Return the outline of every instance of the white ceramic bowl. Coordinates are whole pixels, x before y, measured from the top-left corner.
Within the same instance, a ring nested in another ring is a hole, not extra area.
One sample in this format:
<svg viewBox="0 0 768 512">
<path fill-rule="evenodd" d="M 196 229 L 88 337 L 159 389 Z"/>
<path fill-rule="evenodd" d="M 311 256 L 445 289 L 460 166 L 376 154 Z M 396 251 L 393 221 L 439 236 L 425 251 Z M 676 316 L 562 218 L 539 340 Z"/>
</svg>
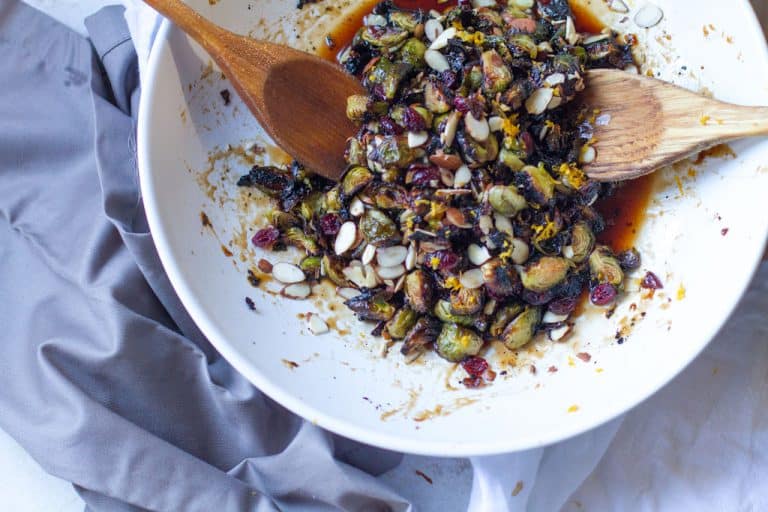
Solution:
<svg viewBox="0 0 768 512">
<path fill-rule="evenodd" d="M 457 383 L 463 373 L 435 356 L 408 367 L 396 351 L 382 358 L 382 340 L 366 336 L 355 321 L 314 302 L 283 300 L 250 287 L 245 273 L 258 257 L 246 243 L 255 230 L 264 225 L 263 201 L 247 201 L 233 183 L 250 165 L 239 156 L 220 153 L 227 144 L 246 145 L 264 138 L 253 119 L 236 97 L 227 107 L 218 93 L 227 86 L 200 49 L 166 21 L 161 27 L 150 59 L 140 108 L 138 152 L 143 200 L 159 255 L 181 300 L 210 341 L 244 375 L 273 399 L 316 424 L 352 439 L 395 450 L 442 456 L 480 455 L 528 449 L 564 439 L 594 427 L 630 409 L 672 379 L 705 347 L 738 302 L 761 256 L 768 229 L 768 217 L 763 212 L 768 182 L 768 140 L 733 143 L 736 158 L 709 160 L 689 175 L 690 164 L 663 171 L 637 244 L 644 257 L 643 268 L 655 271 L 667 286 L 652 299 L 643 299 L 635 284 L 611 320 L 596 310 L 588 310 L 578 323 L 575 335 L 566 343 L 541 342 L 517 355 L 517 364 L 485 389 L 467 390 Z M 717 98 L 743 104 L 768 104 L 768 56 L 762 35 L 747 0 L 656 0 L 665 13 L 662 23 L 647 31 L 632 26 L 632 13 L 623 26 L 639 33 L 648 46 L 648 64 L 664 78 L 695 88 L 707 87 Z M 191 5 L 222 26 L 306 48 L 325 34 L 324 3 L 313 5 L 300 14 L 293 1 L 265 0 L 261 2 L 189 0 Z M 351 334 L 312 336 L 298 314 L 313 311 L 353 327 Z M 248 311 L 243 297 L 253 297 L 258 312 Z M 200 214 L 205 211 L 214 229 L 202 228 Z M 614 335 L 626 327 L 626 341 L 619 346 Z M 490 356 L 496 371 L 504 369 L 498 357 Z M 590 353 L 589 363 L 577 358 L 578 353 Z M 226 257 L 222 244 L 235 254 Z M 258 159 L 277 155 L 272 150 Z"/>
</svg>

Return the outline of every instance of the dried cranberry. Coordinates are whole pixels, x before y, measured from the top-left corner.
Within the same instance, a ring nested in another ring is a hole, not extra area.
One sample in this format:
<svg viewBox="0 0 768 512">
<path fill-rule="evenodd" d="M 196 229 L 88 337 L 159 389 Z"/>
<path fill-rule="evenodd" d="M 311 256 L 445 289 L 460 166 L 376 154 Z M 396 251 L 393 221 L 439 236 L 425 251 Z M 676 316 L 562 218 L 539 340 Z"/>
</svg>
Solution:
<svg viewBox="0 0 768 512">
<path fill-rule="evenodd" d="M 340 217 L 337 214 L 329 213 L 322 216 L 319 220 L 320 229 L 323 234 L 327 236 L 332 236 L 336 235 L 339 231 L 342 224 Z"/>
<path fill-rule="evenodd" d="M 475 377 L 479 377 L 483 375 L 486 370 L 488 370 L 489 366 L 486 360 L 480 357 L 475 356 L 471 356 L 462 361 L 461 365 L 470 376 Z"/>
<path fill-rule="evenodd" d="M 551 312 L 557 315 L 567 315 L 571 313 L 576 309 L 577 299 L 570 297 L 566 297 L 554 301 L 549 304 L 548 307 Z"/>
<path fill-rule="evenodd" d="M 411 107 L 407 107 L 404 111 L 403 116 L 403 125 L 406 130 L 414 132 L 424 131 L 426 128 L 426 123 L 424 119 L 415 109 Z"/>
<path fill-rule="evenodd" d="M 609 283 L 601 283 L 593 289 L 590 295 L 590 299 L 592 303 L 598 306 L 606 306 L 612 304 L 615 300 L 617 295 L 617 291 L 616 287 Z"/>
<path fill-rule="evenodd" d="M 470 111 L 470 105 L 468 99 L 465 97 L 457 95 L 454 99 L 453 102 L 454 107 L 460 112 L 464 114 Z"/>
<path fill-rule="evenodd" d="M 522 141 L 525 146 L 526 152 L 529 157 L 532 154 L 535 148 L 534 140 L 532 136 L 528 131 L 524 131 L 520 136 Z"/>
<path fill-rule="evenodd" d="M 440 183 L 440 173 L 437 167 L 433 166 L 419 165 L 414 165 L 409 169 L 413 172 L 412 177 L 412 184 L 417 187 L 427 187 L 434 186 Z"/>
<path fill-rule="evenodd" d="M 446 271 L 449 272 L 456 268 L 461 261 L 461 257 L 453 251 L 447 250 L 440 250 L 426 254 L 425 261 L 429 266 L 433 266 L 433 260 L 437 258 L 437 266 L 436 270 Z"/>
<path fill-rule="evenodd" d="M 389 116 L 384 116 L 380 118 L 379 122 L 382 132 L 386 135 L 399 135 L 403 133 L 403 129 Z"/>
<path fill-rule="evenodd" d="M 654 290 L 663 288 L 663 284 L 659 278 L 655 274 L 651 272 L 647 272 L 640 284 L 642 288 Z"/>
<path fill-rule="evenodd" d="M 280 231 L 276 228 L 272 226 L 269 226 L 258 231 L 252 238 L 252 243 L 257 247 L 265 249 L 271 249 L 280 237 Z"/>
<path fill-rule="evenodd" d="M 627 270 L 634 270 L 640 267 L 641 263 L 640 253 L 635 249 L 633 248 L 619 254 L 618 257 L 622 269 Z"/>
</svg>

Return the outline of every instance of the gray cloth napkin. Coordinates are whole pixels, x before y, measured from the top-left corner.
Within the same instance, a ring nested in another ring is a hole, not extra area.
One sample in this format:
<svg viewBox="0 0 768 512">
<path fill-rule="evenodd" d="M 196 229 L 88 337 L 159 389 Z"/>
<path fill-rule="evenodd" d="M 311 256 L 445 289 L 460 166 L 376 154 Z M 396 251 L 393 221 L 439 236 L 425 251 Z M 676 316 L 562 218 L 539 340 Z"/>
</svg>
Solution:
<svg viewBox="0 0 768 512">
<path fill-rule="evenodd" d="M 207 343 L 183 308 L 159 264 L 143 211 L 135 163 L 135 119 L 139 92 L 136 58 L 120 8 L 106 8 L 87 20 L 90 42 L 17 0 L 0 0 L 0 333 L 0 427 L 12 435 L 50 473 L 73 482 L 91 511 L 163 511 L 372 510 L 411 510 L 410 504 L 373 477 L 397 464 L 400 456 L 340 439 L 300 420 L 263 395 L 232 369 Z"/>
</svg>

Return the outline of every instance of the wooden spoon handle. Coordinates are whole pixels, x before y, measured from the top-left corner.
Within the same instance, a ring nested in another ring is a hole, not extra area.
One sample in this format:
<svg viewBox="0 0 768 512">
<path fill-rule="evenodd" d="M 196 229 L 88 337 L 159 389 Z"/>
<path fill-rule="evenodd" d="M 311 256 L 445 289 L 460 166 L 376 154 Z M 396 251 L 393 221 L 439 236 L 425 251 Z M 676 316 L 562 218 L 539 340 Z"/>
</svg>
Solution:
<svg viewBox="0 0 768 512">
<path fill-rule="evenodd" d="M 768 135 L 768 107 L 750 107 L 733 105 L 719 102 L 714 102 L 703 109 L 697 130 L 706 138 L 728 140 L 738 138 L 764 135 Z"/>
<path fill-rule="evenodd" d="M 211 54 L 215 54 L 222 49 L 223 39 L 232 34 L 228 31 L 209 21 L 188 6 L 181 0 L 144 0 L 144 2 L 169 19 L 191 37 Z"/>
</svg>

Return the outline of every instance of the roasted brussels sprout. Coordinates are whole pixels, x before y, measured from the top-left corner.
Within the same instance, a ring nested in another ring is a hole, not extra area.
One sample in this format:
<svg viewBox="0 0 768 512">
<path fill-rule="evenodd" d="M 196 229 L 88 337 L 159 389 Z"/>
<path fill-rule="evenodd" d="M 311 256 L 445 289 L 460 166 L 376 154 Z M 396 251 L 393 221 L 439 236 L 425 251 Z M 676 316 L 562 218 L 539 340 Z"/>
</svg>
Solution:
<svg viewBox="0 0 768 512">
<path fill-rule="evenodd" d="M 369 208 L 364 213 L 359 223 L 359 228 L 367 243 L 375 246 L 384 247 L 393 245 L 399 243 L 401 239 L 400 233 L 396 225 L 386 214 L 379 210 L 374 208 Z"/>
<path fill-rule="evenodd" d="M 571 231 L 571 243 L 569 247 L 570 255 L 566 255 L 570 259 L 576 263 L 580 263 L 586 260 L 592 252 L 595 244 L 595 236 L 587 223 L 583 222 L 578 222 L 573 227 Z"/>
<path fill-rule="evenodd" d="M 483 264 L 481 268 L 486 287 L 491 294 L 495 297 L 506 297 L 518 294 L 521 289 L 521 283 L 520 278 L 515 268 L 502 262 L 500 258 L 494 258 Z"/>
<path fill-rule="evenodd" d="M 500 338 L 504 330 L 510 322 L 522 312 L 524 308 L 521 303 L 512 303 L 514 304 L 509 304 L 502 307 L 498 310 L 489 328 L 489 334 L 494 338 Z"/>
<path fill-rule="evenodd" d="M 439 321 L 431 317 L 425 316 L 421 316 L 416 322 L 414 326 L 410 329 L 405 338 L 401 350 L 402 355 L 410 355 L 421 350 L 428 345 L 434 343 L 439 336 L 442 325 Z"/>
<path fill-rule="evenodd" d="M 522 271 L 521 276 L 523 287 L 531 291 L 539 293 L 545 292 L 550 290 L 565 280 L 571 267 L 571 263 L 565 258 L 545 256 L 527 265 Z"/>
<path fill-rule="evenodd" d="M 307 256 L 300 262 L 299 266 L 306 275 L 316 279 L 318 278 L 320 274 L 322 258 L 318 256 Z"/>
<path fill-rule="evenodd" d="M 293 179 L 290 173 L 286 170 L 271 166 L 254 166 L 247 175 L 242 176 L 238 181 L 237 185 L 243 187 L 255 187 L 264 194 L 274 198 L 280 197 L 285 189 L 293 183 Z"/>
<path fill-rule="evenodd" d="M 392 27 L 382 28 L 379 26 L 368 26 L 360 34 L 362 40 L 374 47 L 383 48 L 393 48 L 404 42 L 408 37 L 408 31 L 398 27 Z"/>
<path fill-rule="evenodd" d="M 589 257 L 589 265 L 592 278 L 602 283 L 608 283 L 618 287 L 622 285 L 624 278 L 624 274 L 620 264 L 610 248 L 604 245 L 597 245 Z"/>
<path fill-rule="evenodd" d="M 475 319 L 471 316 L 461 315 L 457 315 L 452 312 L 451 303 L 446 300 L 439 300 L 435 305 L 433 312 L 436 317 L 442 321 L 448 323 L 457 323 L 457 324 L 470 327 L 475 325 Z"/>
<path fill-rule="evenodd" d="M 377 207 L 386 210 L 396 209 L 401 210 L 408 208 L 409 204 L 408 195 L 405 189 L 401 186 L 388 183 L 378 183 L 366 189 L 366 193 L 374 202 Z"/>
<path fill-rule="evenodd" d="M 527 207 L 527 203 L 524 197 L 518 193 L 517 189 L 513 186 L 496 185 L 491 188 L 488 193 L 488 199 L 491 206 L 497 213 L 506 216 L 514 216 L 519 212 Z"/>
<path fill-rule="evenodd" d="M 391 294 L 384 292 L 376 292 L 372 290 L 368 290 L 355 297 L 348 300 L 344 303 L 362 320 L 371 321 L 386 321 L 391 319 L 395 313 L 395 307 L 389 302 L 391 298 Z"/>
<path fill-rule="evenodd" d="M 345 265 L 343 259 L 332 255 L 326 254 L 323 255 L 321 264 L 325 275 L 336 285 L 340 287 L 345 287 L 349 286 L 349 282 L 344 275 L 343 270 Z"/>
<path fill-rule="evenodd" d="M 401 307 L 387 323 L 385 327 L 390 336 L 394 339 L 403 339 L 416 323 L 419 315 L 415 311 L 408 307 Z"/>
<path fill-rule="evenodd" d="M 394 63 L 386 56 L 382 56 L 376 63 L 373 68 L 365 77 L 364 85 L 373 92 L 375 90 L 381 91 L 384 98 L 388 100 L 393 100 L 401 83 L 406 76 L 412 69 L 411 65 L 401 61 Z M 407 32 L 402 31 L 397 34 L 403 35 L 403 41 L 407 36 Z"/>
<path fill-rule="evenodd" d="M 451 312 L 456 315 L 472 315 L 480 311 L 485 303 L 485 296 L 482 287 L 473 289 L 463 288 L 452 292 L 449 299 Z"/>
<path fill-rule="evenodd" d="M 401 10 L 392 10 L 389 14 L 389 21 L 394 25 L 409 32 L 413 33 L 417 25 L 421 22 L 421 18 L 418 13 L 418 11 L 412 12 Z"/>
<path fill-rule="evenodd" d="M 347 103 L 346 114 L 349 119 L 355 122 L 361 122 L 364 120 L 368 110 L 368 97 L 364 95 L 352 95 L 347 98 Z"/>
<path fill-rule="evenodd" d="M 301 219 L 295 215 L 277 210 L 272 210 L 269 214 L 270 223 L 279 229 L 283 231 L 291 227 L 301 226 Z"/>
<path fill-rule="evenodd" d="M 408 142 L 407 137 L 401 136 L 387 136 L 377 138 L 372 142 L 367 153 L 368 160 L 373 163 L 374 167 L 377 172 L 383 172 L 390 169 L 395 169 L 404 168 L 416 158 L 416 152 L 414 148 L 410 148 Z"/>
<path fill-rule="evenodd" d="M 340 195 L 341 191 L 339 186 L 335 186 L 328 190 L 325 195 L 325 202 L 328 212 L 337 212 L 341 210 L 343 206 Z"/>
<path fill-rule="evenodd" d="M 345 152 L 345 160 L 349 166 L 361 166 L 366 164 L 366 156 L 364 147 L 356 138 L 350 137 L 347 141 Z"/>
<path fill-rule="evenodd" d="M 501 340 L 508 349 L 513 350 L 520 348 L 530 342 L 535 334 L 541 319 L 541 309 L 537 307 L 531 307 L 527 307 L 508 324 L 502 333 Z"/>
<path fill-rule="evenodd" d="M 406 277 L 404 285 L 405 293 L 411 308 L 420 313 L 428 313 L 432 308 L 435 298 L 435 284 L 433 278 L 425 271 L 418 269 L 412 272 Z"/>
<path fill-rule="evenodd" d="M 552 177 L 545 169 L 541 163 L 539 166 L 532 166 L 528 165 L 522 168 L 520 172 L 516 174 L 518 182 L 522 187 L 524 193 L 527 198 L 541 205 L 549 205 L 554 199 L 554 190 L 556 182 Z"/>
<path fill-rule="evenodd" d="M 471 329 L 460 326 L 454 323 L 444 323 L 436 342 L 436 348 L 439 355 L 448 360 L 454 362 L 459 362 L 469 356 L 473 356 L 478 354 L 483 345 L 483 341 L 481 337 Z"/>
<path fill-rule="evenodd" d="M 512 79 L 512 74 L 496 50 L 489 50 L 482 53 L 482 67 L 484 78 L 483 86 L 486 93 L 491 94 L 495 94 L 504 91 L 508 86 Z"/>
<path fill-rule="evenodd" d="M 426 49 L 426 45 L 419 40 L 411 37 L 403 46 L 401 50 L 401 57 L 403 61 L 415 68 L 421 68 L 425 65 L 424 56 Z"/>
<path fill-rule="evenodd" d="M 303 250 L 308 254 L 313 255 L 319 253 L 319 248 L 316 241 L 309 235 L 300 228 L 296 227 L 285 229 L 284 236 L 284 240 L 287 245 L 291 245 Z"/>
<path fill-rule="evenodd" d="M 427 81 L 424 87 L 424 99 L 425 105 L 431 112 L 439 114 L 448 112 L 451 108 L 449 99 L 446 94 L 442 91 L 438 85 L 431 81 Z"/>
<path fill-rule="evenodd" d="M 364 188 L 373 181 L 374 175 L 365 167 L 360 166 L 356 167 L 353 167 L 346 172 L 342 180 L 341 187 L 341 192 L 344 197 L 351 197 Z"/>
<path fill-rule="evenodd" d="M 457 131 L 456 138 L 464 158 L 467 163 L 472 166 L 483 164 L 497 158 L 499 149 L 498 142 L 495 136 L 489 136 L 484 142 L 479 142 L 470 136 L 464 129 Z"/>
<path fill-rule="evenodd" d="M 325 194 L 318 191 L 312 192 L 299 202 L 299 210 L 303 218 L 308 221 L 314 217 L 322 215 L 326 211 L 325 200 Z"/>
</svg>

